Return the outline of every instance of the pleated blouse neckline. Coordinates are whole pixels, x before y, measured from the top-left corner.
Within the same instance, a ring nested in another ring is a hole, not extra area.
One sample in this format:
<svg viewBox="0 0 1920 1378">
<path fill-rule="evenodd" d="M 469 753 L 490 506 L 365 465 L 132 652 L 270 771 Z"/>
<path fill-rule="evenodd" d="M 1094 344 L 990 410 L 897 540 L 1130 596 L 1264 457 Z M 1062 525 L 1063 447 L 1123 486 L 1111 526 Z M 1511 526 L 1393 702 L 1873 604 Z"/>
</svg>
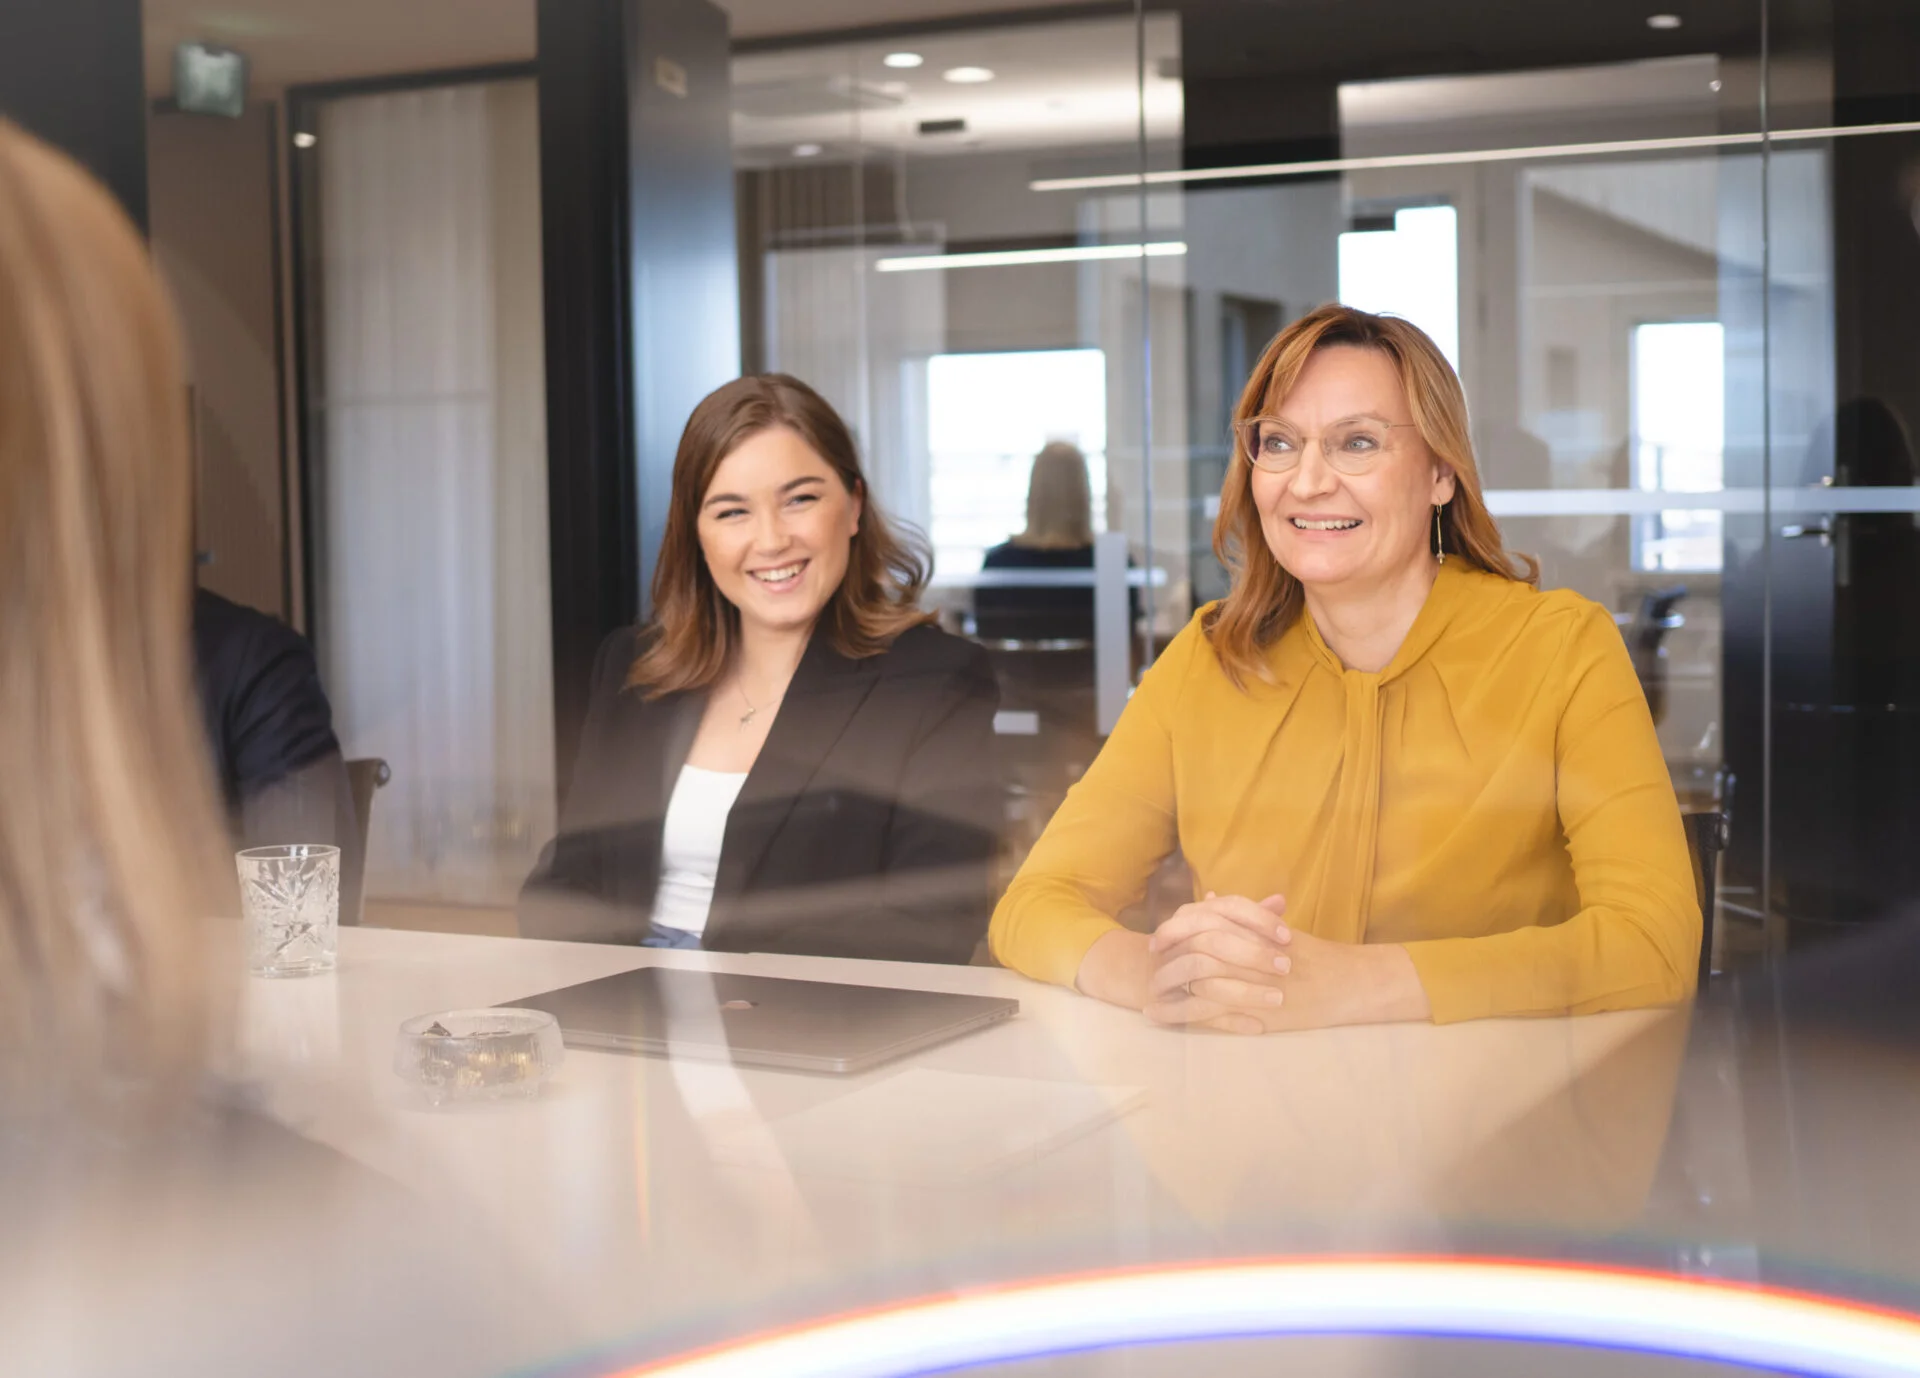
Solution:
<svg viewBox="0 0 1920 1378">
<path fill-rule="evenodd" d="M 1376 673 L 1349 669 L 1325 641 L 1311 613 L 1303 606 L 1299 616 L 1313 655 L 1327 670 L 1340 677 L 1357 676 L 1382 685 L 1392 682 L 1422 660 L 1439 639 L 1461 605 L 1476 572 L 1456 565 L 1441 565 L 1427 597 L 1401 645 L 1386 666 Z"/>
<path fill-rule="evenodd" d="M 1326 839 L 1308 887 L 1311 932 L 1351 944 L 1365 941 L 1377 864 L 1386 709 L 1383 691 L 1426 657 L 1466 599 L 1474 582 L 1472 570 L 1442 565 L 1404 641 L 1386 667 L 1377 673 L 1348 669 L 1326 643 L 1309 612 L 1301 615 L 1314 657 L 1341 682 L 1345 702 L 1342 757 Z"/>
</svg>

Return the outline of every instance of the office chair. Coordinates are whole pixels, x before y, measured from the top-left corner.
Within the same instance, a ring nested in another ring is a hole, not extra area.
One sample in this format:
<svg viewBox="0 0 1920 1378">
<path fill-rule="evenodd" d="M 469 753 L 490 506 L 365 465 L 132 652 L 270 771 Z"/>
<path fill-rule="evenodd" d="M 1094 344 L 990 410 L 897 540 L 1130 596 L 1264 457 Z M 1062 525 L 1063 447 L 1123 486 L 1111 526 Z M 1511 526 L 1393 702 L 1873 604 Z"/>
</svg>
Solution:
<svg viewBox="0 0 1920 1378">
<path fill-rule="evenodd" d="M 1698 900 L 1702 915 L 1702 932 L 1698 962 L 1697 990 L 1703 992 L 1710 978 L 1715 925 L 1717 856 L 1727 848 L 1729 827 L 1726 814 L 1718 811 L 1703 811 L 1683 815 Z"/>
<path fill-rule="evenodd" d="M 363 919 L 364 881 L 373 798 L 376 791 L 390 782 L 392 773 L 388 762 L 380 758 L 362 758 L 347 761 L 346 766 L 354 813 L 354 846 L 343 870 L 341 922 L 358 925 Z"/>
<path fill-rule="evenodd" d="M 1682 584 L 1646 593 L 1634 619 L 1623 631 L 1636 673 L 1641 682 L 1656 724 L 1664 720 L 1667 704 L 1668 654 L 1665 642 L 1669 633 L 1685 625 L 1685 617 L 1674 609 L 1688 596 L 1689 589 Z"/>
</svg>

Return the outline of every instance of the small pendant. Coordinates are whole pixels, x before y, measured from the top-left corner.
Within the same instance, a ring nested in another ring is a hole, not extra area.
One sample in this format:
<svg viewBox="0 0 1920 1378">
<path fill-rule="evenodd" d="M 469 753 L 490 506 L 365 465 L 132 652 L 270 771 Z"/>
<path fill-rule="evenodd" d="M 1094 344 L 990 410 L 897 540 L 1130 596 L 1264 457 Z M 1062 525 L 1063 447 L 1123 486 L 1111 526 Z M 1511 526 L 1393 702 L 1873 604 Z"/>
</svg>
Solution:
<svg viewBox="0 0 1920 1378">
<path fill-rule="evenodd" d="M 739 726 L 743 728 L 750 723 L 757 713 L 757 708 L 751 708 L 739 718 Z"/>
</svg>

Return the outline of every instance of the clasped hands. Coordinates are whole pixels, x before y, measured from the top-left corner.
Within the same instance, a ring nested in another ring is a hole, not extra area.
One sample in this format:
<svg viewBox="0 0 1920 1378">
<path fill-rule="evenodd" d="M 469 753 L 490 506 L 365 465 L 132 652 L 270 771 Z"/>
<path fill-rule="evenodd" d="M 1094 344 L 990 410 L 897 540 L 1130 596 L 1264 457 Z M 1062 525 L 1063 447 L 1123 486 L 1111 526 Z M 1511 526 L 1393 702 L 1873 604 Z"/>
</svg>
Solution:
<svg viewBox="0 0 1920 1378">
<path fill-rule="evenodd" d="M 1146 948 L 1151 964 L 1143 1010 L 1152 1021 L 1165 1024 L 1196 1024 L 1232 1032 L 1259 1033 L 1283 1026 L 1276 1017 L 1288 1002 L 1287 978 L 1294 969 L 1295 934 L 1284 921 L 1285 898 L 1275 894 L 1257 903 L 1242 896 L 1208 894 L 1201 900 L 1182 905 L 1149 936 Z"/>
<path fill-rule="evenodd" d="M 1285 898 L 1274 894 L 1260 901 L 1210 892 L 1202 899 L 1182 906 L 1145 940 L 1148 969 L 1142 1007 L 1149 1019 L 1165 1025 L 1192 1025 L 1245 1034 L 1363 1022 L 1428 1018 L 1431 1012 L 1411 960 L 1404 947 L 1344 944 L 1296 930 L 1285 922 Z"/>
</svg>

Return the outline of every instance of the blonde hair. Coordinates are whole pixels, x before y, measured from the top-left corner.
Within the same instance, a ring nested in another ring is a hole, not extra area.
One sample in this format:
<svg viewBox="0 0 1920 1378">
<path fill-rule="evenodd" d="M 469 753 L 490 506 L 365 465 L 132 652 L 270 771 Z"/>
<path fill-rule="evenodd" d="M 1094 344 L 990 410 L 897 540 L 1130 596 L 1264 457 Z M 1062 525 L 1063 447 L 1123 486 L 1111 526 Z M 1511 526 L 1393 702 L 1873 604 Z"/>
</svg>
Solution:
<svg viewBox="0 0 1920 1378">
<path fill-rule="evenodd" d="M 229 895 L 211 884 L 231 863 L 222 850 L 190 659 L 191 499 L 183 372 L 176 327 L 139 235 L 103 187 L 67 157 L 0 120 L 0 644 L 0 748 L 14 793 L 0 813 L 0 1097 L 28 1092 L 81 1105 L 93 1100 L 177 1105 L 210 1056 L 214 964 L 202 922 Z"/>
<path fill-rule="evenodd" d="M 1293 322 L 1267 345 L 1233 411 L 1234 422 L 1272 413 L 1284 402 L 1314 351 L 1339 345 L 1369 349 L 1383 353 L 1396 367 L 1417 429 L 1437 460 L 1453 473 L 1456 490 L 1442 512 L 1446 556 L 1500 576 L 1537 584 L 1540 566 L 1532 557 L 1507 553 L 1497 526 L 1485 506 L 1470 436 L 1467 403 L 1459 379 L 1443 353 L 1424 332 L 1406 320 L 1327 304 Z M 1229 595 L 1209 611 L 1202 625 L 1226 673 L 1238 687 L 1265 674 L 1265 650 L 1294 624 L 1304 603 L 1301 584 L 1272 557 L 1251 492 L 1251 465 L 1237 449 L 1225 476 L 1213 540 L 1215 553 L 1232 573 Z"/>
<path fill-rule="evenodd" d="M 1025 531 L 1012 540 L 1018 547 L 1038 549 L 1076 549 L 1093 544 L 1091 488 L 1085 456 L 1077 446 L 1057 440 L 1044 446 L 1033 462 L 1030 477 Z"/>
</svg>

